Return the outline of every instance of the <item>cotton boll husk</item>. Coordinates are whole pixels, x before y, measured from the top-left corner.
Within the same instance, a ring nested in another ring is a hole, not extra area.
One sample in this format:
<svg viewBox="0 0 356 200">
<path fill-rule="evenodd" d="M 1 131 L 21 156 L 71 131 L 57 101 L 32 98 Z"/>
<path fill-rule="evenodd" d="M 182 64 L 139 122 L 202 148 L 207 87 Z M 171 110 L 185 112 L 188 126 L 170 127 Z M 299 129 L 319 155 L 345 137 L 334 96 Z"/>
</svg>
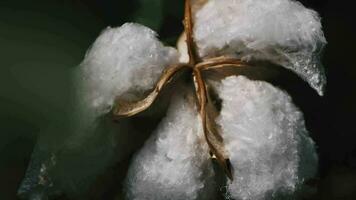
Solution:
<svg viewBox="0 0 356 200">
<path fill-rule="evenodd" d="M 319 58 L 322 50 L 326 43 L 318 14 L 314 11 L 306 8 L 299 2 L 290 0 L 210 0 L 195 14 L 195 38 L 201 56 L 206 57 L 210 57 L 216 55 L 231 55 L 248 61 L 261 60 L 266 60 L 285 67 L 295 72 L 310 84 L 322 96 L 326 80 L 324 70 Z"/>
<path fill-rule="evenodd" d="M 292 199 L 293 193 L 299 189 L 303 181 L 311 178 L 315 175 L 317 168 L 317 157 L 314 144 L 306 130 L 302 113 L 293 104 L 289 95 L 266 82 L 250 80 L 242 76 L 233 76 L 224 79 L 219 87 L 219 96 L 223 100 L 222 109 L 218 121 L 222 128 L 222 133 L 226 148 L 229 154 L 234 171 L 233 173 L 234 181 L 228 183 L 228 190 L 232 198 L 237 199 L 274 199 L 283 196 L 289 196 L 288 199 Z"/>
<path fill-rule="evenodd" d="M 204 140 L 203 132 L 200 120 L 193 102 L 188 100 L 182 95 L 176 95 L 173 99 L 167 115 L 162 121 L 154 135 L 148 140 L 143 148 L 137 153 L 132 162 L 126 180 L 127 199 L 132 200 L 149 200 L 153 199 L 158 200 L 182 200 L 205 199 L 216 199 L 216 191 L 213 175 L 214 175 L 213 166 L 209 154 L 209 150 Z"/>
</svg>

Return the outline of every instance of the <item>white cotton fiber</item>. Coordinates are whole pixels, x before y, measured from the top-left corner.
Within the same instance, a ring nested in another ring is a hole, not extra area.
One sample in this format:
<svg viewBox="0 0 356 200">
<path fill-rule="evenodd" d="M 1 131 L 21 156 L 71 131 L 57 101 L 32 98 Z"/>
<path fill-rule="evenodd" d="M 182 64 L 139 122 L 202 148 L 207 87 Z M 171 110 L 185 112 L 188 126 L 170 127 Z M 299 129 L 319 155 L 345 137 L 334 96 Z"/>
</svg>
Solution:
<svg viewBox="0 0 356 200">
<path fill-rule="evenodd" d="M 104 118 L 109 116 L 116 98 L 122 96 L 130 98 L 143 98 L 142 94 L 148 90 L 153 88 L 156 82 L 159 78 L 163 70 L 170 65 L 178 62 L 178 53 L 174 48 L 166 47 L 156 38 L 156 33 L 150 29 L 141 25 L 132 23 L 127 23 L 117 28 L 107 28 L 101 33 L 87 53 L 83 61 L 76 70 L 74 79 L 76 83 L 75 102 L 73 106 L 72 121 L 72 133 L 67 146 L 75 146 L 83 143 L 84 140 L 94 140 L 102 136 L 104 131 L 108 138 L 115 138 L 117 134 L 119 139 L 115 142 L 111 139 L 112 146 L 119 146 L 121 149 L 119 158 L 131 149 L 136 147 L 129 138 L 134 138 L 139 141 L 133 130 L 129 130 L 131 125 L 124 124 L 122 120 L 116 123 L 107 121 L 113 120 Z"/>
<path fill-rule="evenodd" d="M 323 88 L 326 82 L 323 68 L 319 60 L 320 53 L 326 43 L 321 27 L 320 19 L 318 15 L 315 11 L 305 8 L 301 3 L 293 0 L 210 0 L 203 8 L 196 13 L 195 33 L 195 37 L 201 56 L 207 57 L 230 54 L 246 60 L 267 60 L 285 67 L 292 70 L 308 82 L 319 94 L 323 94 Z"/>
<path fill-rule="evenodd" d="M 138 125 L 130 120 L 122 120 L 114 122 L 110 113 L 115 97 L 125 94 L 130 96 L 140 95 L 154 86 L 164 68 L 171 64 L 178 62 L 178 54 L 175 49 L 163 46 L 156 37 L 153 31 L 143 26 L 136 24 L 128 23 L 118 28 L 108 28 L 103 31 L 87 53 L 83 62 L 75 69 L 74 80 L 76 85 L 74 99 L 71 103 L 71 110 L 64 122 L 56 120 L 56 126 L 51 126 L 39 140 L 33 155 L 33 160 L 30 164 L 25 178 L 20 188 L 19 194 L 26 196 L 41 192 L 49 196 L 55 193 L 63 193 L 70 198 L 77 199 L 89 199 L 80 195 L 88 194 L 88 191 L 97 180 L 98 176 L 107 173 L 107 169 L 130 155 L 136 149 L 151 130 L 146 124 L 156 120 L 147 117 Z M 41 180 L 44 175 L 46 179 L 45 183 Z M 56 158 L 56 162 L 52 162 L 52 157 Z"/>
<path fill-rule="evenodd" d="M 231 160 L 234 171 L 234 181 L 228 183 L 228 190 L 232 198 L 237 199 L 252 199 L 256 200 L 277 198 L 280 195 L 292 194 L 304 180 L 308 179 L 314 176 L 316 172 L 317 162 L 317 158 L 313 142 L 309 137 L 305 127 L 302 113 L 293 104 L 291 99 L 287 94 L 267 83 L 259 81 L 252 81 L 242 76 L 237 77 L 235 76 L 224 79 L 219 87 L 220 91 L 219 94 L 223 101 L 222 110 L 220 115 L 218 121 L 222 128 L 224 141 Z"/>
<path fill-rule="evenodd" d="M 189 104 L 187 100 L 180 96 L 174 99 L 166 117 L 161 123 L 156 132 L 146 143 L 134 158 L 129 170 L 126 180 L 127 199 L 132 200 L 188 200 L 209 199 L 216 200 L 214 194 L 216 190 L 212 179 L 214 174 L 208 148 L 203 136 L 200 119 L 193 105 Z"/>
<path fill-rule="evenodd" d="M 72 177 L 78 182 L 83 180 L 75 177 L 85 177 L 91 174 L 95 175 L 106 167 L 114 162 L 119 160 L 130 154 L 140 143 L 150 129 L 148 128 L 146 133 L 140 133 L 135 129 L 136 124 L 124 119 L 117 122 L 114 122 L 110 114 L 115 98 L 124 95 L 131 98 L 142 97 L 143 92 L 153 88 L 155 83 L 159 78 L 163 70 L 171 64 L 178 62 L 178 53 L 174 48 L 166 47 L 156 38 L 156 33 L 148 28 L 138 24 L 131 23 L 127 23 L 117 28 L 108 28 L 103 31 L 88 51 L 83 61 L 75 72 L 75 80 L 77 84 L 75 98 L 76 98 L 71 116 L 71 133 L 62 149 L 66 149 L 73 154 L 76 152 L 81 159 L 76 159 L 90 166 L 95 166 L 92 170 L 89 166 Z M 145 119 L 148 124 L 150 119 Z M 84 151 L 85 147 L 90 148 Z"/>
<path fill-rule="evenodd" d="M 88 52 L 81 66 L 78 74 L 80 94 L 78 96 L 85 102 L 84 104 L 99 114 L 107 113 L 112 107 L 114 99 L 124 93 L 133 93 L 142 92 L 151 89 L 160 76 L 164 68 L 171 64 L 178 62 L 178 54 L 176 50 L 172 48 L 163 46 L 156 37 L 156 33 L 148 28 L 138 24 L 128 23 L 118 28 L 107 28 L 99 37 Z"/>
</svg>

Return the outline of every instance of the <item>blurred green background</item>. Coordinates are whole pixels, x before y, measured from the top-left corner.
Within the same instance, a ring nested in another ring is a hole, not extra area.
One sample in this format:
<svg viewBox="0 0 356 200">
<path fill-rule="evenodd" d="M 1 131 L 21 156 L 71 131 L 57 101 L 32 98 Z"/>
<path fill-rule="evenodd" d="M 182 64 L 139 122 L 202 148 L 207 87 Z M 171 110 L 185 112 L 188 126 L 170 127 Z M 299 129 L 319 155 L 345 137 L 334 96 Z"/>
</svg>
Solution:
<svg viewBox="0 0 356 200">
<path fill-rule="evenodd" d="M 138 22 L 150 27 L 159 33 L 160 38 L 167 44 L 174 45 L 177 38 L 182 31 L 183 0 L 36 0 L 32 1 L 24 0 L 0 0 L 0 200 L 16 199 L 16 191 L 24 174 L 37 138 L 47 127 L 65 117 L 64 113 L 68 110 L 69 98 L 72 85 L 70 78 L 70 70 L 78 65 L 84 57 L 85 53 L 102 29 L 108 26 L 118 26 L 127 21 Z M 325 51 L 323 64 L 327 67 L 328 79 L 327 91 L 325 97 L 320 98 L 313 94 L 309 97 L 301 88 L 295 87 L 293 95 L 299 107 L 304 111 L 308 128 L 317 144 L 320 158 L 320 179 L 316 186 L 319 190 L 316 199 L 356 199 L 356 129 L 354 124 L 356 113 L 356 68 L 354 58 L 356 42 L 355 41 L 356 29 L 353 19 L 356 18 L 350 1 L 302 0 L 305 5 L 317 10 L 323 18 L 324 30 L 329 43 Z"/>
</svg>

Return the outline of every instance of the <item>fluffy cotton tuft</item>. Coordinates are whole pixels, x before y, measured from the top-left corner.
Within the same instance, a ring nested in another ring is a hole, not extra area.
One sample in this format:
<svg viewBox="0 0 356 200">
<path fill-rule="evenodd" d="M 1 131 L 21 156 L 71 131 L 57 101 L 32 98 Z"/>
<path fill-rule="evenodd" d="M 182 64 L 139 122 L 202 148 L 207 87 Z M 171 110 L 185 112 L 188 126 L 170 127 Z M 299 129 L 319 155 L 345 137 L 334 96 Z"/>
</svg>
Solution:
<svg viewBox="0 0 356 200">
<path fill-rule="evenodd" d="M 28 170 L 19 190 L 19 194 L 25 197 L 37 194 L 48 196 L 63 192 L 70 197 L 85 194 L 96 179 L 98 175 L 104 173 L 107 167 L 127 156 L 140 144 L 150 128 L 142 132 L 138 132 L 131 121 L 114 122 L 109 114 L 115 98 L 123 94 L 135 95 L 152 88 L 164 68 L 170 64 L 178 62 L 178 54 L 176 50 L 162 45 L 158 40 L 155 33 L 148 28 L 137 24 L 128 23 L 118 28 L 106 28 L 92 46 L 81 65 L 75 70 L 74 77 L 76 83 L 75 96 L 71 105 L 72 109 L 64 121 L 56 121 L 57 126 L 50 126 L 48 130 L 43 130 L 49 134 L 42 134 L 34 152 Z"/>
<path fill-rule="evenodd" d="M 222 81 L 220 88 L 220 96 L 223 100 L 223 107 L 218 121 L 222 128 L 224 141 L 232 163 L 234 171 L 234 181 L 228 184 L 228 190 L 231 196 L 235 199 L 270 199 L 278 196 L 281 192 L 283 195 L 292 194 L 303 181 L 314 176 L 316 172 L 317 158 L 313 141 L 308 136 L 305 126 L 302 114 L 293 104 L 290 97 L 285 93 L 267 83 L 259 81 L 252 81 L 242 76 L 237 77 L 229 77 Z"/>
<path fill-rule="evenodd" d="M 79 85 L 81 92 L 79 96 L 90 109 L 95 109 L 98 114 L 107 113 L 112 107 L 114 99 L 124 93 L 130 93 L 133 95 L 152 88 L 154 84 L 158 79 L 164 68 L 171 64 L 178 62 L 178 54 L 176 50 L 172 48 L 163 46 L 161 42 L 156 37 L 156 33 L 148 28 L 138 24 L 127 23 L 118 28 L 107 28 L 98 38 L 88 52 L 80 67 L 79 78 Z"/>
<path fill-rule="evenodd" d="M 214 195 L 215 191 L 212 180 L 214 174 L 208 148 L 203 138 L 201 123 L 194 107 L 187 102 L 181 95 L 174 99 L 168 112 L 167 117 L 163 120 L 155 134 L 147 141 L 145 145 L 134 158 L 129 170 L 126 182 L 127 198 L 130 200 L 164 200 L 168 199 L 181 200 L 210 199 L 216 199 Z"/>
<path fill-rule="evenodd" d="M 205 56 L 224 55 L 228 54 L 236 56 L 245 60 L 267 60 L 285 67 L 292 70 L 308 82 L 321 96 L 323 93 L 323 88 L 326 82 L 323 68 L 319 60 L 320 53 L 326 43 L 321 27 L 320 19 L 318 15 L 315 11 L 305 8 L 301 3 L 291 0 L 210 0 L 203 8 L 196 13 L 195 33 L 195 37 L 201 56 Z"/>
</svg>

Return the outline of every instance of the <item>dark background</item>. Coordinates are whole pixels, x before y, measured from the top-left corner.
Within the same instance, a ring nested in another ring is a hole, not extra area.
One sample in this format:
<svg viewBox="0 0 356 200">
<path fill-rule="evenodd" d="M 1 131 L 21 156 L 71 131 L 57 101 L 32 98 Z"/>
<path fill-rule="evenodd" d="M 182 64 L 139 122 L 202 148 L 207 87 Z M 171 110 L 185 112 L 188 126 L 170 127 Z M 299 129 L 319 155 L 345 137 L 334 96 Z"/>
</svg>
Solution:
<svg viewBox="0 0 356 200">
<path fill-rule="evenodd" d="M 174 0 L 11 0 L 0 0 L 0 199 L 16 199 L 16 191 L 24 174 L 37 138 L 41 131 L 62 117 L 61 113 L 68 108 L 69 91 L 72 85 L 69 76 L 69 70 L 80 63 L 88 48 L 98 35 L 102 29 L 108 26 L 117 26 L 127 21 L 138 22 L 150 27 L 159 33 L 160 37 L 165 43 L 173 45 L 182 30 L 181 22 L 183 11 L 183 1 Z M 356 43 L 355 8 L 351 5 L 353 1 L 328 0 L 300 0 L 303 4 L 318 11 L 322 17 L 323 26 L 328 43 L 324 53 L 323 62 L 327 71 L 328 83 L 325 96 L 321 98 L 309 89 L 293 85 L 289 87 L 295 102 L 304 112 L 308 129 L 312 132 L 312 136 L 317 143 L 320 160 L 319 180 L 314 183 L 318 189 L 318 193 L 313 199 L 356 199 L 356 77 L 355 52 Z"/>
</svg>

